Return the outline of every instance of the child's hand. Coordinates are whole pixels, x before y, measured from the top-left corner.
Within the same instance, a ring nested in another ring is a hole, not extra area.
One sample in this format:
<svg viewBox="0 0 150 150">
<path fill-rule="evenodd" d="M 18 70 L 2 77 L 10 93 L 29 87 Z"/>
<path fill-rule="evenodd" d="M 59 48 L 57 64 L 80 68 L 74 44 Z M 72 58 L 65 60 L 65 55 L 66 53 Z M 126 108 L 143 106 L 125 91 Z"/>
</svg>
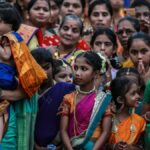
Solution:
<svg viewBox="0 0 150 150">
<path fill-rule="evenodd" d="M 122 141 L 119 142 L 115 145 L 114 150 L 125 150 L 126 146 L 127 148 L 127 143 Z"/>
<path fill-rule="evenodd" d="M 138 72 L 141 74 L 145 74 L 145 69 L 142 59 L 140 62 L 139 60 L 138 68 Z"/>
</svg>

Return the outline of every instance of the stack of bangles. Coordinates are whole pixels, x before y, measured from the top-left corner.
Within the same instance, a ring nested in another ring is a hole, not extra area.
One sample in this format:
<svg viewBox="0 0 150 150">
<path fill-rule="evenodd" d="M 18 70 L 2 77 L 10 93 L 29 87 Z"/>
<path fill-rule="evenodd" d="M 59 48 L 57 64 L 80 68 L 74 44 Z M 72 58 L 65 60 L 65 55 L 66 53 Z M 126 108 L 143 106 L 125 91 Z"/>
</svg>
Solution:
<svg viewBox="0 0 150 150">
<path fill-rule="evenodd" d="M 148 115 L 146 114 L 145 112 L 144 117 L 147 122 L 150 122 L 150 118 L 146 116 Z"/>
</svg>

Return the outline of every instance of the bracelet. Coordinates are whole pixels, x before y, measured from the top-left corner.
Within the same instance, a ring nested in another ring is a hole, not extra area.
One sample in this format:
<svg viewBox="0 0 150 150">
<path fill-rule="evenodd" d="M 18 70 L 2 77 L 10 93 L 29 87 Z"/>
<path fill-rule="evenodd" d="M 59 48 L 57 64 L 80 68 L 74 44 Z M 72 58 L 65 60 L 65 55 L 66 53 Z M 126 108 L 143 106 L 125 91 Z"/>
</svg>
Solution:
<svg viewBox="0 0 150 150">
<path fill-rule="evenodd" d="M 150 118 L 147 117 L 146 112 L 144 116 L 144 117 L 146 121 L 150 122 Z"/>
<path fill-rule="evenodd" d="M 113 145 L 113 150 L 115 150 L 116 146 L 116 144 Z"/>
</svg>

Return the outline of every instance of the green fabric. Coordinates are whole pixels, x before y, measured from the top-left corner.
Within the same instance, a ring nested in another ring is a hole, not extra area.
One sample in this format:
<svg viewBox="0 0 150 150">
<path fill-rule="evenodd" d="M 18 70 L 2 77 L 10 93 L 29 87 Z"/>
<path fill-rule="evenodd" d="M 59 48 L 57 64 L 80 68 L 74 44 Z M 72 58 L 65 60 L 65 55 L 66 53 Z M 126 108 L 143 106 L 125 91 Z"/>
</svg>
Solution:
<svg viewBox="0 0 150 150">
<path fill-rule="evenodd" d="M 149 103 L 150 105 L 150 80 L 148 80 L 146 86 L 144 93 L 144 103 Z"/>
<path fill-rule="evenodd" d="M 1 144 L 2 150 L 16 150 L 16 115 L 12 106 L 10 106 L 9 111 L 9 117 L 7 130 L 2 140 Z"/>
<path fill-rule="evenodd" d="M 38 104 L 38 95 L 37 93 L 30 99 L 24 99 L 16 102 L 14 105 L 15 110 L 17 119 L 17 150 L 33 150 L 34 144 L 34 129 L 36 116 L 37 112 Z"/>
</svg>

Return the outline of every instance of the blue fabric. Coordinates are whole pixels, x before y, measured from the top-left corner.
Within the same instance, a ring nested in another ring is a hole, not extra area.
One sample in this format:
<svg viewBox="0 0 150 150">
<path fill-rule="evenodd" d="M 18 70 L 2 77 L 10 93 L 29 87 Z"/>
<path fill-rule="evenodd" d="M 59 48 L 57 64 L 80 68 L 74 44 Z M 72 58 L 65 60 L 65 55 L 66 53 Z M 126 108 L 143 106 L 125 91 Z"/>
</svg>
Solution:
<svg viewBox="0 0 150 150">
<path fill-rule="evenodd" d="M 17 88 L 18 84 L 18 83 L 15 77 L 16 73 L 15 67 L 14 69 L 12 66 L 2 63 L 0 63 L 0 88 L 4 89 L 5 90 L 13 90 Z"/>
<path fill-rule="evenodd" d="M 129 8 L 130 6 L 130 0 L 124 0 L 124 7 Z"/>
<path fill-rule="evenodd" d="M 22 42 L 23 40 L 24 39 L 20 36 L 21 35 L 16 32 L 12 32 L 13 35 L 17 38 L 18 42 Z"/>
<path fill-rule="evenodd" d="M 58 83 L 48 90 L 39 100 L 39 110 L 37 116 L 35 128 L 35 139 L 36 143 L 40 146 L 44 146 L 45 147 L 54 139 L 57 134 L 59 130 L 60 122 L 59 124 L 60 118 L 60 117 L 61 116 L 57 115 L 59 106 L 63 99 L 64 95 L 68 94 L 69 93 L 75 89 L 75 85 L 67 83 L 61 83 Z"/>
</svg>

